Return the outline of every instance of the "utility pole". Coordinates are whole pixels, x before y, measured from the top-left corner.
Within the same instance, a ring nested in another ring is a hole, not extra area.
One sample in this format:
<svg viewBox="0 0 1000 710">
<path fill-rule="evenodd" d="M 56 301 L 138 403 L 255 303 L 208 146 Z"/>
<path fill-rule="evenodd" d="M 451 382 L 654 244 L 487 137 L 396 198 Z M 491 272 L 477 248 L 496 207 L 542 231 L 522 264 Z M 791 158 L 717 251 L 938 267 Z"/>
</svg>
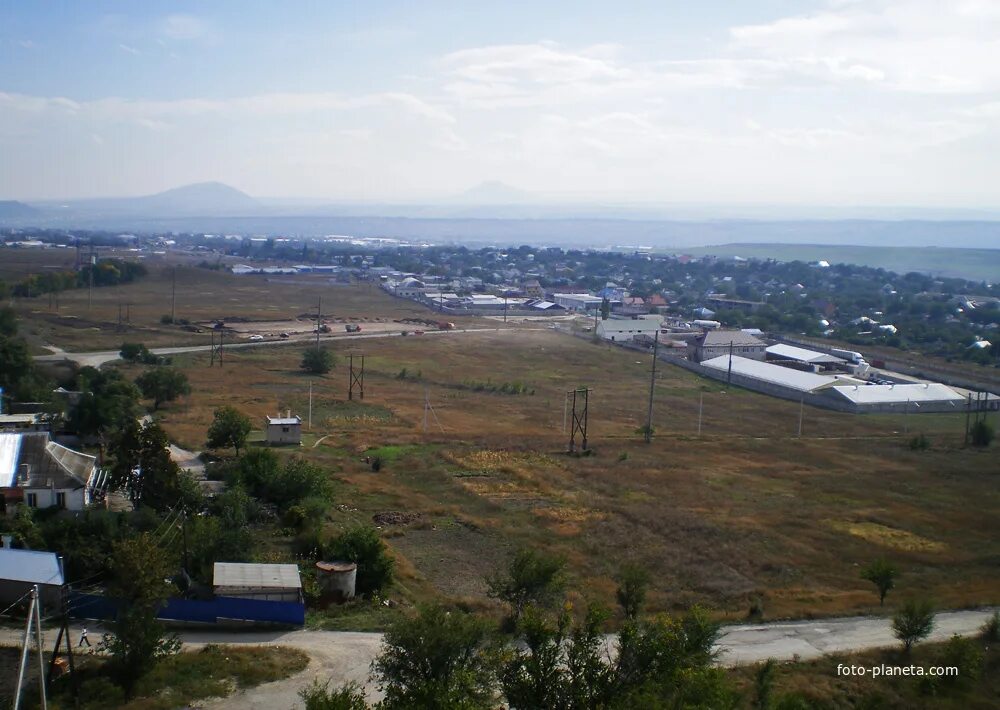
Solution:
<svg viewBox="0 0 1000 710">
<path fill-rule="evenodd" d="M 311 433 L 312 430 L 312 419 L 313 397 L 313 384 L 314 383 L 310 382 L 309 387 L 309 393 L 308 416 L 308 428 Z"/>
<path fill-rule="evenodd" d="M 970 391 L 967 395 L 967 406 L 965 426 L 965 432 L 963 446 L 968 446 L 969 442 L 970 426 L 972 395 Z"/>
<path fill-rule="evenodd" d="M 188 545 L 187 528 L 187 524 L 188 514 L 186 508 L 183 509 L 182 526 L 183 561 L 183 567 L 186 574 L 189 567 Z"/>
<path fill-rule="evenodd" d="M 319 350 L 320 344 L 320 337 L 321 315 L 321 295 L 318 299 L 317 313 L 316 326 L 316 343 L 315 347 Z"/>
<path fill-rule="evenodd" d="M 798 422 L 798 428 L 797 435 L 800 439 L 802 435 L 802 431 L 804 408 L 804 396 L 800 398 L 800 408 Z"/>
<path fill-rule="evenodd" d="M 34 585 L 35 602 L 34 607 L 35 635 L 38 654 L 39 678 L 39 688 L 42 710 L 47 710 L 47 700 L 45 679 L 44 648 L 42 639 L 42 635 L 40 613 L 40 604 L 38 586 Z"/>
<path fill-rule="evenodd" d="M 729 345 L 729 357 L 727 375 L 727 388 L 731 385 L 731 381 L 733 358 L 733 348 L 734 344 L 732 340 Z"/>
<path fill-rule="evenodd" d="M 658 348 L 659 330 L 657 330 L 654 337 L 654 344 L 650 383 L 648 405 L 647 418 L 644 436 L 645 443 L 651 443 L 652 437 L 652 426 L 653 404 Z"/>
<path fill-rule="evenodd" d="M 176 296 L 176 278 L 177 266 L 175 265 L 172 271 L 172 282 L 171 305 L 171 322 L 172 324 L 176 322 L 175 314 Z"/>
</svg>

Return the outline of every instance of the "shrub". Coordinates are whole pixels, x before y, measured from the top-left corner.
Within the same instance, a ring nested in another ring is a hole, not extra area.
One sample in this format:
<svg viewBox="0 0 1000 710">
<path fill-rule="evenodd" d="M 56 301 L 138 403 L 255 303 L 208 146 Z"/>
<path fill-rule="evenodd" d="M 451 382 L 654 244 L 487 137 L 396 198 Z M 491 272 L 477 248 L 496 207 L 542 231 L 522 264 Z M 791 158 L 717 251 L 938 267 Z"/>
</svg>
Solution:
<svg viewBox="0 0 1000 710">
<path fill-rule="evenodd" d="M 927 600 L 908 600 L 899 610 L 893 618 L 892 625 L 894 634 L 904 645 L 904 652 L 909 653 L 913 644 L 927 637 L 934 628 L 934 612 L 933 605 Z"/>
<path fill-rule="evenodd" d="M 328 350 L 320 346 L 316 346 L 307 349 L 304 353 L 301 363 L 301 368 L 313 374 L 327 374 L 335 365 L 335 359 L 333 354 Z"/>
<path fill-rule="evenodd" d="M 763 618 L 764 612 L 764 606 L 763 597 L 756 595 L 750 599 L 750 604 L 748 609 L 747 618 L 751 620 L 759 620 Z"/>
<path fill-rule="evenodd" d="M 548 606 L 560 597 L 565 587 L 565 560 L 561 557 L 538 552 L 531 549 L 524 549 L 515 554 L 504 573 L 487 576 L 488 595 L 510 605 L 512 619 L 516 622 L 527 605 Z"/>
<path fill-rule="evenodd" d="M 305 710 L 364 710 L 368 708 L 362 687 L 354 682 L 348 683 L 338 688 L 330 689 L 330 682 L 321 683 L 315 678 L 311 685 L 299 691 L 299 696 L 302 700 Z"/>
<path fill-rule="evenodd" d="M 371 470 L 374 472 L 378 472 L 381 470 L 383 462 L 382 458 L 380 456 L 376 456 L 371 458 L 370 463 Z"/>
<path fill-rule="evenodd" d="M 647 569 L 641 565 L 631 564 L 624 567 L 618 577 L 617 599 L 627 619 L 637 618 L 644 603 L 650 581 L 650 575 Z"/>
<path fill-rule="evenodd" d="M 921 433 L 911 439 L 909 443 L 909 449 L 916 451 L 923 451 L 929 449 L 931 445 L 930 440 L 922 433 Z"/>
<path fill-rule="evenodd" d="M 981 634 L 983 639 L 988 642 L 995 642 L 1000 641 L 1000 611 L 995 611 L 987 620 L 981 629 Z"/>
<path fill-rule="evenodd" d="M 984 657 L 983 651 L 974 640 L 954 635 L 945 645 L 938 665 L 957 668 L 957 674 L 952 676 L 941 676 L 941 682 L 950 685 L 965 685 L 979 678 L 983 671 Z"/>
<path fill-rule="evenodd" d="M 370 594 L 380 592 L 392 583 L 394 572 L 394 562 L 377 530 L 371 526 L 363 525 L 346 531 L 332 541 L 327 552 L 328 557 L 357 563 L 356 590 L 358 594 Z"/>
<path fill-rule="evenodd" d="M 993 427 L 985 420 L 977 421 L 972 427 L 971 432 L 971 440 L 973 445 L 979 447 L 988 447 L 993 440 L 995 435 Z"/>
<path fill-rule="evenodd" d="M 175 323 L 173 317 L 168 314 L 163 314 L 160 319 L 160 323 L 166 325 Z"/>
</svg>

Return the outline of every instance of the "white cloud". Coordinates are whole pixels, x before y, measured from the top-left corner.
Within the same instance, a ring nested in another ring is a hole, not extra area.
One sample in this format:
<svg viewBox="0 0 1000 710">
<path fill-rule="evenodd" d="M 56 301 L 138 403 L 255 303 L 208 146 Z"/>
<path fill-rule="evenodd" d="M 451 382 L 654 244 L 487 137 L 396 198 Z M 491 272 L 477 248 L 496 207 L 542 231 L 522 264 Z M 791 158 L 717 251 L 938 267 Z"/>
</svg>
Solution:
<svg viewBox="0 0 1000 710">
<path fill-rule="evenodd" d="M 202 19 L 192 15 L 184 14 L 172 14 L 161 20 L 160 31 L 164 37 L 175 40 L 193 40 L 205 38 L 209 33 L 208 24 Z"/>
<path fill-rule="evenodd" d="M 736 27 L 730 31 L 735 51 L 793 64 L 805 61 L 823 64 L 836 68 L 836 72 L 880 82 L 894 90 L 917 93 L 982 93 L 1000 90 L 1000 2 L 980 0 L 946 3 L 929 0 L 873 0 L 865 3 L 837 4 L 825 11 L 802 16 L 782 18 L 770 23 Z"/>
<path fill-rule="evenodd" d="M 131 46 L 127 45 L 123 43 L 119 43 L 119 48 L 124 51 L 128 53 L 134 55 L 138 55 L 142 53 L 139 50 Z"/>
</svg>

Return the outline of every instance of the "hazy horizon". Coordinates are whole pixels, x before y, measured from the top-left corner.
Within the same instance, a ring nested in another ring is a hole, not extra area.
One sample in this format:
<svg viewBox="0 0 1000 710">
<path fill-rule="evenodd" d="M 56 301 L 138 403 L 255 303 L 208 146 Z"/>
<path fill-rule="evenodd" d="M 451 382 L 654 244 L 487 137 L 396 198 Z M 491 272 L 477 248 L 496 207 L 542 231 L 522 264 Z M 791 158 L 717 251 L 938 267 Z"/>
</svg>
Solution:
<svg viewBox="0 0 1000 710">
<path fill-rule="evenodd" d="M 57 6 L 6 4 L 0 10 L 0 199 L 35 201 L 150 195 L 182 185 L 216 180 L 258 197 L 336 202 L 417 203 L 447 199 L 494 180 L 548 202 L 568 203 L 823 206 L 993 210 L 1000 204 L 1000 169 L 992 158 L 1000 147 L 1000 4 L 967 0 L 943 6 L 931 0 L 762 0 L 750 3 L 638 3 L 625 11 L 610 4 L 526 3 L 468 7 L 433 1 L 416 7 L 389 1 L 356 6 L 322 4 L 292 11 L 284 4 L 117 2 Z"/>
</svg>

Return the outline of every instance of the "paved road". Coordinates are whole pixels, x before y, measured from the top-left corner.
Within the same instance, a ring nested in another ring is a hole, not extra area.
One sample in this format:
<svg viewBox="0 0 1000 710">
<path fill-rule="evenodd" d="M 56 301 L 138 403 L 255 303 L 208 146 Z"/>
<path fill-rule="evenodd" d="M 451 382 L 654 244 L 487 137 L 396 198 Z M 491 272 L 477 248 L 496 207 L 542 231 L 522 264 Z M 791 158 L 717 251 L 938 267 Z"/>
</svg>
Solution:
<svg viewBox="0 0 1000 710">
<path fill-rule="evenodd" d="M 78 363 L 81 367 L 86 366 L 99 367 L 104 364 L 119 359 L 119 351 L 68 352 L 50 346 L 54 353 L 47 355 L 37 355 L 34 359 L 39 362 L 60 362 L 66 360 Z M 224 349 L 234 349 L 291 344 L 308 344 L 315 341 L 315 337 L 299 337 L 281 340 L 249 341 L 223 344 Z M 358 340 L 378 338 L 401 337 L 402 328 L 409 324 L 402 324 L 400 330 L 387 332 L 328 335 L 320 338 L 321 342 L 329 341 Z M 413 337 L 440 336 L 485 332 L 510 334 L 518 331 L 514 328 L 478 329 L 461 329 L 445 331 L 426 330 L 423 336 L 410 336 Z M 210 352 L 212 345 L 194 345 L 188 346 L 151 348 L 151 352 L 156 355 L 170 355 L 197 352 Z"/>
<path fill-rule="evenodd" d="M 307 669 L 291 678 L 201 704 L 202 707 L 218 710 L 259 710 L 296 707 L 298 703 L 298 691 L 316 679 L 337 684 L 352 681 L 365 685 L 370 700 L 379 700 L 379 692 L 368 681 L 369 668 L 381 645 L 382 635 L 377 633 L 317 631 L 235 631 L 199 630 L 180 633 L 185 646 L 197 648 L 209 643 L 289 646 L 305 651 L 312 659 Z M 721 665 L 737 665 L 762 662 L 770 658 L 778 660 L 810 659 L 833 653 L 842 653 L 896 645 L 888 619 L 875 617 L 851 617 L 834 619 L 725 626 L 718 645 Z M 955 634 L 975 635 L 995 609 L 942 612 L 938 614 L 930 641 L 943 641 Z M 20 645 L 19 631 L 5 628 L 0 633 L 0 642 Z M 54 630 L 47 630 L 45 644 L 51 644 Z M 97 625 L 90 625 L 91 636 L 99 636 Z M 79 634 L 78 626 L 72 637 L 75 642 Z"/>
</svg>

